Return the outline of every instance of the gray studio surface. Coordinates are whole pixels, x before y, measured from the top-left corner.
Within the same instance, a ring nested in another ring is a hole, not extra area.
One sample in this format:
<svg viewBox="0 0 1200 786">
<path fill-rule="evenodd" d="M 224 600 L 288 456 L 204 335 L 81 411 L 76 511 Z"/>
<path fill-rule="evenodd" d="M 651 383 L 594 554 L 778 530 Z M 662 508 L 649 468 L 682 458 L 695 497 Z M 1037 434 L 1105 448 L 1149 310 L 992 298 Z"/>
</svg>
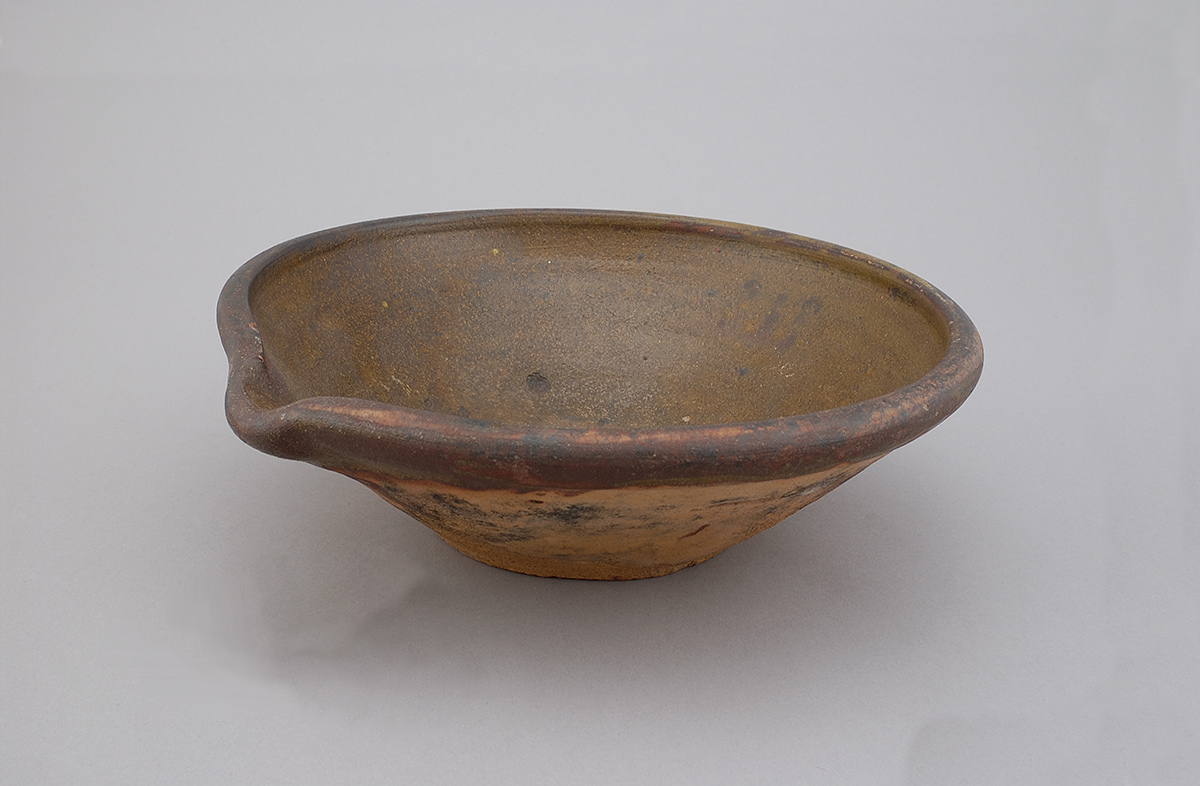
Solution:
<svg viewBox="0 0 1200 786">
<path fill-rule="evenodd" d="M 1200 8 L 1189 2 L 676 6 L 651 4 L 380 5 L 116 3 L 101 7 L 7 2 L 0 17 L 0 783 L 467 783 L 1192 784 L 1200 778 L 1200 430 L 1195 405 L 1200 389 Z M 926 278 L 965 308 L 982 334 L 987 359 L 978 389 L 951 419 L 778 526 L 701 565 L 661 579 L 599 584 L 530 578 L 474 563 L 349 478 L 257 453 L 232 435 L 221 411 L 227 369 L 213 315 L 223 281 L 256 252 L 303 233 L 364 219 L 431 211 L 528 206 L 645 210 L 736 221 L 817 237 L 874 254 Z"/>
</svg>

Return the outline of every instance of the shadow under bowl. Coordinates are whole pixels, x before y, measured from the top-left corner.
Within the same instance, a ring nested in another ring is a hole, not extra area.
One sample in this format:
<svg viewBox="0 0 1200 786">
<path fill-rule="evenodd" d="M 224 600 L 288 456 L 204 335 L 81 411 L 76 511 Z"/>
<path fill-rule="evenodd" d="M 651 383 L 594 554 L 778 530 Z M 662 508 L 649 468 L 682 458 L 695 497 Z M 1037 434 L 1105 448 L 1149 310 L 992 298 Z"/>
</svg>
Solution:
<svg viewBox="0 0 1200 786">
<path fill-rule="evenodd" d="M 233 274 L 219 298 L 218 324 L 231 367 L 225 405 L 231 427 L 245 442 L 273 455 L 310 462 L 360 480 L 470 557 L 498 567 L 541 576 L 622 580 L 660 575 L 703 561 L 790 515 L 951 414 L 971 394 L 984 358 L 978 333 L 960 308 L 930 284 L 877 259 L 827 243 L 762 228 L 671 216 L 600 211 L 508 210 L 423 215 L 355 224 L 298 238 L 261 253 Z"/>
</svg>

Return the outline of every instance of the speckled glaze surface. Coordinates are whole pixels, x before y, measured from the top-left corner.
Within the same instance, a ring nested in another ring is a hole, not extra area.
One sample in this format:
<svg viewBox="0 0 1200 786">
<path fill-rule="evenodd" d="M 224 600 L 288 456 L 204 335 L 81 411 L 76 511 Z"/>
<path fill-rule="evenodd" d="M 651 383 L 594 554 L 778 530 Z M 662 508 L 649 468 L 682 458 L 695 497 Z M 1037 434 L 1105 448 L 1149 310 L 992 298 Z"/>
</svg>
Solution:
<svg viewBox="0 0 1200 786">
<path fill-rule="evenodd" d="M 232 276 L 219 299 L 218 324 L 231 364 L 226 406 L 230 426 L 248 444 L 282 457 L 304 460 L 353 477 L 428 526 L 459 551 L 488 564 L 533 575 L 602 579 L 658 576 L 700 562 L 781 520 L 945 418 L 970 394 L 982 369 L 982 348 L 975 328 L 958 306 L 929 284 L 877 259 L 819 241 L 754 227 L 669 216 L 598 211 L 516 210 L 411 216 L 333 229 L 289 241 L 254 258 Z"/>
</svg>

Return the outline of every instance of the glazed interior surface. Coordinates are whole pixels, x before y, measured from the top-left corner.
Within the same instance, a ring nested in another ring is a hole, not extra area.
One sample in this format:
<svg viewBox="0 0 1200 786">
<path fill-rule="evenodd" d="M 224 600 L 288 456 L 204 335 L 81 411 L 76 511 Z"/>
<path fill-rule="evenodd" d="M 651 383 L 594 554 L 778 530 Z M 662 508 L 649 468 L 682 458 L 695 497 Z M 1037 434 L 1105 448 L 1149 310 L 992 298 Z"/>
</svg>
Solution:
<svg viewBox="0 0 1200 786">
<path fill-rule="evenodd" d="M 918 380 L 945 355 L 947 328 L 930 304 L 882 275 L 835 255 L 690 232 L 564 218 L 425 227 L 375 227 L 343 242 L 316 247 L 278 259 L 259 274 L 250 290 L 251 308 L 263 341 L 264 361 L 283 401 L 319 396 L 342 396 L 373 400 L 509 425 L 632 428 L 758 421 L 828 409 L 873 398 Z"/>
</svg>

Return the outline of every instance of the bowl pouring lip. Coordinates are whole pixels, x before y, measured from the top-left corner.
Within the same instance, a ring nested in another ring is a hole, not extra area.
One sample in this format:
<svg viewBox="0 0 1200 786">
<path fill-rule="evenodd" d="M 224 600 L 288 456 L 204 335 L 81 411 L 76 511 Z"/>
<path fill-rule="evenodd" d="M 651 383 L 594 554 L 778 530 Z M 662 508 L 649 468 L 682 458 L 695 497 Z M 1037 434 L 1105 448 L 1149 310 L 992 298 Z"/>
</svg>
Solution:
<svg viewBox="0 0 1200 786">
<path fill-rule="evenodd" d="M 836 245 L 788 233 L 733 223 L 660 214 L 600 210 L 516 209 L 424 214 L 356 223 L 301 236 L 264 251 L 240 267 L 227 282 L 218 301 L 218 326 L 230 363 L 225 412 L 238 437 L 262 451 L 352 474 L 435 481 L 465 488 L 590 489 L 645 485 L 727 482 L 793 477 L 878 457 L 918 437 L 954 412 L 974 389 L 982 370 L 983 350 L 976 328 L 960 307 L 932 285 L 889 263 Z M 252 281 L 270 265 L 293 254 L 332 247 L 367 233 L 567 221 L 705 235 L 790 249 L 889 281 L 941 317 L 949 342 L 943 358 L 921 378 L 885 395 L 832 409 L 760 421 L 634 428 L 574 428 L 504 425 L 364 399 L 337 397 L 304 398 L 273 407 L 258 406 L 246 388 L 267 383 L 261 340 L 249 300 Z"/>
</svg>

